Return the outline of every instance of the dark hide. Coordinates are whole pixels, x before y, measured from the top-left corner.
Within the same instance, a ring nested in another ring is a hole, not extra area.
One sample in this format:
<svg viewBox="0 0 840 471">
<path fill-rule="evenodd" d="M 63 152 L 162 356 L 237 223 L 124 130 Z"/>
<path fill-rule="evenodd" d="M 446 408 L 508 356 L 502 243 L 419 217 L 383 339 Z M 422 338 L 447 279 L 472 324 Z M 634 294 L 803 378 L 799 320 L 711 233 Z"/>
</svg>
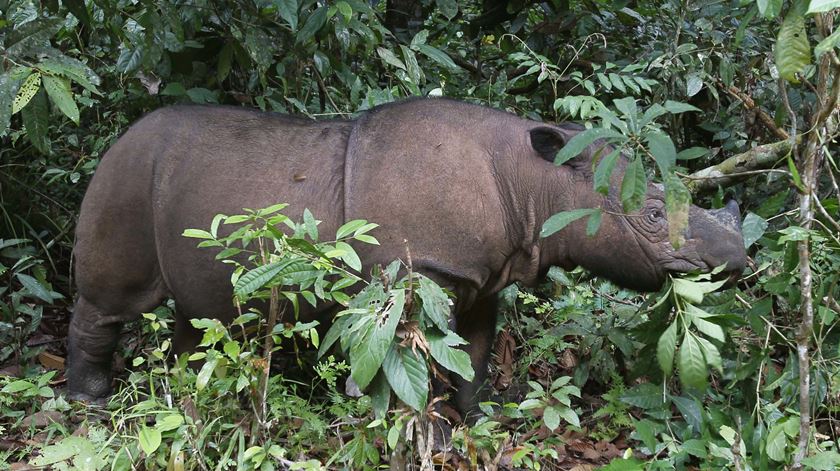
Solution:
<svg viewBox="0 0 840 471">
<path fill-rule="evenodd" d="M 631 215 L 621 215 L 617 201 L 593 192 L 591 165 L 597 144 L 560 168 L 552 163 L 555 153 L 580 129 L 532 122 L 498 110 L 448 100 L 418 99 L 376 108 L 354 120 L 316 122 L 237 108 L 184 106 L 161 109 L 135 123 L 104 157 L 82 203 L 75 250 L 78 297 L 69 332 L 68 388 L 72 398 L 97 399 L 110 393 L 112 356 L 121 325 L 173 296 L 178 308 L 174 345 L 178 352 L 193 349 L 199 338 L 188 319 L 204 317 L 232 320 L 230 268 L 214 260 L 214 250 L 197 249 L 195 240 L 180 236 L 185 228 L 206 228 L 216 213 L 236 214 L 243 208 L 258 208 L 281 202 L 290 203 L 285 214 L 298 219 L 305 207 L 321 220 L 320 233 L 331 234 L 346 220 L 362 218 L 382 225 L 374 233 L 382 246 L 358 245 L 366 274 L 372 266 L 404 257 L 406 241 L 410 247 L 415 268 L 458 294 L 454 317 L 457 332 L 467 340 L 477 378 L 472 384 L 458 383 L 457 404 L 464 411 L 474 404 L 477 387 L 484 381 L 495 325 L 495 293 L 514 281 L 533 283 L 553 264 L 569 269 L 581 265 L 626 287 L 651 291 L 660 287 L 668 271 L 706 270 L 725 263 L 730 273 L 739 274 L 746 264 L 737 205 L 713 212 L 692 207 L 686 245 L 676 252 L 668 242 L 662 191 L 651 185 L 643 210 Z M 609 209 L 595 238 L 585 236 L 585 221 L 578 221 L 545 240 L 538 237 L 541 224 L 553 214 L 567 209 L 601 207 Z M 620 182 L 622 162 L 613 183 Z"/>
</svg>

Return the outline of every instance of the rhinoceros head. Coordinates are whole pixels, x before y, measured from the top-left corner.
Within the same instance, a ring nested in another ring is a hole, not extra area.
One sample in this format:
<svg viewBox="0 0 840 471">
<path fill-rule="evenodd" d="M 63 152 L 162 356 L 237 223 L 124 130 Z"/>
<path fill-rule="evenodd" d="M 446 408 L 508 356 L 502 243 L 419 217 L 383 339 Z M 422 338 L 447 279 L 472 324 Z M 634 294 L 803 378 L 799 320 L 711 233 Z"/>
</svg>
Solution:
<svg viewBox="0 0 840 471">
<path fill-rule="evenodd" d="M 606 148 L 604 142 L 596 142 L 562 166 L 571 174 L 567 179 L 571 184 L 575 202 L 571 208 L 600 208 L 604 210 L 599 231 L 593 236 L 586 236 L 586 220 L 573 223 L 567 230 L 564 241 L 571 262 L 609 279 L 624 287 L 641 291 L 654 291 L 660 288 L 669 272 L 708 272 L 724 264 L 725 268 L 718 276 L 736 280 L 745 268 L 746 256 L 741 229 L 741 220 L 738 204 L 732 199 L 722 209 L 708 210 L 692 205 L 689 211 L 688 226 L 683 235 L 685 242 L 677 249 L 670 242 L 664 192 L 661 185 L 650 183 L 641 209 L 629 214 L 624 213 L 619 199 L 620 187 L 627 161 L 624 157 L 620 158 L 615 168 L 607 197 L 593 189 L 593 164 L 597 164 L 597 156 L 607 155 L 612 149 Z M 532 144 L 537 152 L 547 160 L 553 161 L 557 151 L 583 128 L 562 125 L 558 127 L 540 127 L 531 132 Z"/>
</svg>

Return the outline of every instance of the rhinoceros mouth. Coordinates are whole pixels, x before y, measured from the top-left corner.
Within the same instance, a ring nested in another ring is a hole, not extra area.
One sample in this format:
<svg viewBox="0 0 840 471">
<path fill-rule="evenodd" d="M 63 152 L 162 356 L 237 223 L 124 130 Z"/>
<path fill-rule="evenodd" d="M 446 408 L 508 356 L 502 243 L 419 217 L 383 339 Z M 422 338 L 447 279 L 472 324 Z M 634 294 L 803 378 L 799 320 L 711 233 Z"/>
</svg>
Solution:
<svg viewBox="0 0 840 471">
<path fill-rule="evenodd" d="M 707 272 L 711 269 L 706 263 L 701 260 L 697 260 L 697 261 L 682 259 L 671 260 L 662 265 L 667 271 L 675 273 L 685 273 L 698 271 L 703 272 Z"/>
</svg>

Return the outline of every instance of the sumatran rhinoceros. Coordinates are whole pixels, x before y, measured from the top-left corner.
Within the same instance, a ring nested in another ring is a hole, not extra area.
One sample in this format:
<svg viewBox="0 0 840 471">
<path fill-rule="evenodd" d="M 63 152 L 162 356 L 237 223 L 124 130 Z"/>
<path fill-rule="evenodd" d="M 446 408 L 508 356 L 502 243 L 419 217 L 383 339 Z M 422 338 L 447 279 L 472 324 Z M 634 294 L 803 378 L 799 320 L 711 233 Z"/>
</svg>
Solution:
<svg viewBox="0 0 840 471">
<path fill-rule="evenodd" d="M 231 107 L 176 106 L 157 110 L 133 125 L 105 155 L 84 197 L 77 229 L 75 252 L 78 295 L 69 331 L 68 393 L 72 398 L 94 400 L 110 394 L 112 357 L 122 324 L 159 305 L 167 296 L 175 299 L 177 310 L 174 345 L 179 352 L 193 349 L 200 337 L 188 321 L 199 317 L 233 318 L 229 267 L 214 260 L 214 251 L 196 248 L 195 240 L 182 237 L 183 229 L 206 227 L 216 213 L 231 214 L 280 202 L 290 203 L 285 214 L 298 218 L 305 207 L 322 220 L 321 233 L 333 233 L 346 220 L 365 219 L 381 224 L 375 233 L 382 246 L 358 246 L 365 273 L 373 266 L 403 257 L 409 245 L 415 269 L 457 293 L 453 319 L 456 331 L 469 342 L 468 349 L 477 378 L 472 383 L 457 382 L 456 405 L 468 410 L 485 376 L 496 320 L 496 292 L 514 282 L 534 283 L 552 264 L 568 269 L 580 265 L 629 289 L 658 290 L 669 272 L 707 270 L 725 264 L 729 274 L 739 274 L 746 265 L 737 204 L 710 211 L 691 206 L 685 244 L 677 251 L 670 245 L 662 190 L 651 184 L 641 211 L 621 215 L 620 203 L 593 191 L 592 172 L 593 146 L 561 166 L 554 166 L 555 155 L 581 128 L 535 122 L 490 108 L 442 99 L 416 99 L 375 108 L 351 120 L 313 121 Z M 577 221 L 546 239 L 539 236 L 542 223 L 553 214 L 572 208 L 606 208 L 597 236 L 586 236 L 585 221 Z"/>
</svg>

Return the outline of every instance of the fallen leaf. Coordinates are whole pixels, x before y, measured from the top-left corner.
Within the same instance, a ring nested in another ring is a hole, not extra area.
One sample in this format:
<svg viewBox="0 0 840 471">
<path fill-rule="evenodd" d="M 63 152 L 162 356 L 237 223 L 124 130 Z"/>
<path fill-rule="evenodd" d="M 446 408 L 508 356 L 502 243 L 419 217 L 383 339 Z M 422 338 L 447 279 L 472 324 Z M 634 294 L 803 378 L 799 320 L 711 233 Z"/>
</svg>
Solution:
<svg viewBox="0 0 840 471">
<path fill-rule="evenodd" d="M 38 360 L 45 368 L 53 370 L 63 370 L 65 367 L 65 359 L 62 357 L 44 351 L 38 354 Z"/>
<path fill-rule="evenodd" d="M 24 418 L 21 422 L 21 428 L 29 428 L 31 427 L 40 428 L 46 427 L 53 423 L 58 423 L 64 425 L 66 422 L 63 414 L 57 411 L 41 411 Z"/>
<path fill-rule="evenodd" d="M 499 373 L 494 385 L 497 390 L 505 390 L 510 387 L 513 377 L 513 366 L 515 361 L 514 354 L 516 343 L 512 335 L 505 329 L 499 333 L 496 339 L 494 351 L 496 363 L 498 367 Z"/>
</svg>

